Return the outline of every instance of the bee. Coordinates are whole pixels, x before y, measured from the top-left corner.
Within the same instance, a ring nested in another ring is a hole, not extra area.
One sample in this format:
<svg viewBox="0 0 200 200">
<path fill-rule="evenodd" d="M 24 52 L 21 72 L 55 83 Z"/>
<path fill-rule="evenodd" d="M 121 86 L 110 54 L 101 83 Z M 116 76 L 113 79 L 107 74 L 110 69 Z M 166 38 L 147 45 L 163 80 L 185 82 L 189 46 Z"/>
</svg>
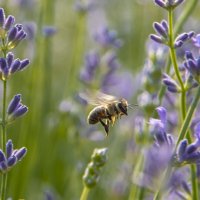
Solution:
<svg viewBox="0 0 200 200">
<path fill-rule="evenodd" d="M 87 120 L 88 124 L 92 124 L 90 125 L 96 124 L 100 122 L 104 128 L 107 136 L 108 136 L 109 132 L 110 125 L 112 125 L 113 126 L 117 118 L 118 119 L 122 117 L 120 116 L 127 115 L 128 115 L 128 108 L 132 108 L 128 103 L 127 99 L 122 98 L 118 98 L 114 96 L 106 94 L 98 91 L 94 97 L 88 94 L 81 94 L 80 96 L 84 99 L 90 104 L 95 106 L 90 112 L 88 115 Z"/>
</svg>

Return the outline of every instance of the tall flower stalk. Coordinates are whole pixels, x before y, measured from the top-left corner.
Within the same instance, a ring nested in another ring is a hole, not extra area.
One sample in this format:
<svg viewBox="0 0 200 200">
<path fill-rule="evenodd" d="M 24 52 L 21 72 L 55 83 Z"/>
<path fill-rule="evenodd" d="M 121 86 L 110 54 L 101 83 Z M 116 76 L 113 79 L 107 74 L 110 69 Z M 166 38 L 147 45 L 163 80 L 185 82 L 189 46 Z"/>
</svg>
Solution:
<svg viewBox="0 0 200 200">
<path fill-rule="evenodd" d="M 10 51 L 13 49 L 27 36 L 21 24 L 14 24 L 15 20 L 13 16 L 9 15 L 8 17 L 5 16 L 4 9 L 0 7 L 0 40 L 1 38 L 0 48 L 2 55 L 0 58 L 0 79 L 2 80 L 3 88 L 2 108 L 1 129 L 2 129 L 1 134 L 0 165 L 0 172 L 2 177 L 1 180 L 1 200 L 5 200 L 6 198 L 7 181 L 8 171 L 19 161 L 24 157 L 27 151 L 25 147 L 18 149 L 13 150 L 13 145 L 12 140 L 7 140 L 7 125 L 26 113 L 29 109 L 21 103 L 21 95 L 15 95 L 13 99 L 12 99 L 7 108 L 7 83 L 9 78 L 16 72 L 21 71 L 25 69 L 29 63 L 29 59 L 20 60 L 19 58 L 15 59 L 14 54 Z"/>
<path fill-rule="evenodd" d="M 183 33 L 179 35 L 175 39 L 174 35 L 173 20 L 173 13 L 175 8 L 183 2 L 183 0 L 166 1 L 160 0 L 155 0 L 155 3 L 159 6 L 167 10 L 168 14 L 168 22 L 155 23 L 154 28 L 158 35 L 151 35 L 151 39 L 159 43 L 166 44 L 169 48 L 170 52 L 171 62 L 173 66 L 177 81 L 173 79 L 168 75 L 164 77 L 163 81 L 169 91 L 175 93 L 180 93 L 181 97 L 180 105 L 182 116 L 183 125 L 177 141 L 175 150 L 173 155 L 175 155 L 180 142 L 186 137 L 188 142 L 191 143 L 192 141 L 190 134 L 187 131 L 190 125 L 191 120 L 194 112 L 197 106 L 199 99 L 199 88 L 197 94 L 190 108 L 187 113 L 186 92 L 197 84 L 195 79 L 191 84 L 191 76 L 187 76 L 186 72 L 185 75 L 184 81 L 182 76 L 178 65 L 176 53 L 175 49 L 182 47 L 183 44 L 194 36 L 194 32 Z M 194 165 L 191 165 L 191 169 L 192 191 L 193 191 L 192 196 L 193 199 L 198 199 L 198 194 L 196 176 L 196 170 Z M 191 72 L 194 66 L 192 61 L 186 62 L 186 71 Z M 169 176 L 172 170 L 171 162 L 167 169 L 163 180 Z M 162 185 L 156 194 L 154 199 L 159 199 L 161 190 L 162 190 Z M 193 57 L 189 54 L 186 54 L 186 58 L 189 57 Z M 191 75 L 195 78 L 194 74 Z M 195 0 L 193 3 L 195 4 Z"/>
</svg>

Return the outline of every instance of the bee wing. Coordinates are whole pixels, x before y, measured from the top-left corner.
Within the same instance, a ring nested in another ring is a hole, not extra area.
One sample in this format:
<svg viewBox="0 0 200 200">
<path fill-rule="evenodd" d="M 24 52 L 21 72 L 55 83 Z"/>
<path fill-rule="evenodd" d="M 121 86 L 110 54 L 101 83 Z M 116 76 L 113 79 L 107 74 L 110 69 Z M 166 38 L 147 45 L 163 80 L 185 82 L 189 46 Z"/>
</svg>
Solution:
<svg viewBox="0 0 200 200">
<path fill-rule="evenodd" d="M 105 105 L 115 102 L 119 101 L 117 100 L 119 99 L 114 96 L 103 93 L 99 91 L 94 94 L 88 93 L 90 92 L 82 93 L 79 94 L 81 98 L 82 98 L 87 101 L 88 104 L 94 105 L 96 106 L 101 105 Z"/>
</svg>

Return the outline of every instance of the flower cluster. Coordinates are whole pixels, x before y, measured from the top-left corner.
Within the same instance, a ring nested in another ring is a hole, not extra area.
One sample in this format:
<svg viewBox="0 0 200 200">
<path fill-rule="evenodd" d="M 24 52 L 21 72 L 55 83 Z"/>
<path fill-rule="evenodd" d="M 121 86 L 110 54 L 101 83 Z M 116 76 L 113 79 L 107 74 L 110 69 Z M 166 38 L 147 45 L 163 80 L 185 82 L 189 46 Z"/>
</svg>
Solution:
<svg viewBox="0 0 200 200">
<path fill-rule="evenodd" d="M 154 41 L 161 44 L 166 44 L 164 45 L 170 46 L 169 32 L 169 28 L 168 23 L 164 20 L 163 19 L 160 23 L 156 22 L 153 23 L 153 27 L 157 34 L 150 34 L 150 38 Z M 195 33 L 192 31 L 191 31 L 187 33 L 185 32 L 181 34 L 176 37 L 174 43 L 173 41 L 173 46 L 174 48 L 178 48 L 182 46 L 183 46 L 184 43 L 193 37 Z"/>
<path fill-rule="evenodd" d="M 186 51 L 185 54 L 185 58 L 184 65 L 185 67 L 189 72 L 198 84 L 200 83 L 200 57 L 199 57 L 196 59 L 190 51 Z"/>
<path fill-rule="evenodd" d="M 94 149 L 94 151 L 91 157 L 91 161 L 88 165 L 83 176 L 83 180 L 86 187 L 90 188 L 94 187 L 97 183 L 99 179 L 101 170 L 102 168 L 106 163 L 108 158 L 107 157 L 107 148 L 103 148 L 101 149 Z"/>
<path fill-rule="evenodd" d="M 20 24 L 18 24 L 14 25 L 15 20 L 14 16 L 9 15 L 6 19 L 6 17 L 3 8 L 0 8 L 0 36 L 3 40 L 1 41 L 4 41 L 1 46 L 1 50 L 4 52 L 10 50 L 14 48 L 24 39 L 25 39 L 26 35 L 25 31 L 23 30 L 23 26 Z"/>
<path fill-rule="evenodd" d="M 7 53 L 6 58 L 0 58 L 0 63 L 1 77 L 2 75 L 1 79 L 4 80 L 10 77 L 10 75 L 14 74 L 15 72 L 24 70 L 27 66 L 29 64 L 29 60 L 27 59 L 21 60 L 17 58 L 18 59 L 14 59 L 14 54 L 12 52 L 8 52 L 10 53 Z"/>
<path fill-rule="evenodd" d="M 118 59 L 116 49 L 122 46 L 122 41 L 117 37 L 117 33 L 113 30 L 110 30 L 106 27 L 102 27 L 94 36 L 94 40 L 96 41 L 100 48 L 94 50 L 87 53 L 85 57 L 85 63 L 80 72 L 80 80 L 89 87 L 95 89 L 93 88 L 97 88 L 108 94 L 111 90 L 114 95 L 118 96 L 122 96 L 129 99 L 132 95 L 132 90 L 124 90 L 124 88 L 131 85 L 130 82 L 133 82 L 133 78 L 129 72 L 121 73 L 117 70 L 120 68 L 120 63 Z"/>
<path fill-rule="evenodd" d="M 11 169 L 14 166 L 20 161 L 22 160 L 25 155 L 27 151 L 28 150 L 24 147 L 23 147 L 19 149 L 13 149 L 13 145 L 12 140 L 8 140 L 6 146 L 6 153 L 4 153 L 0 148 L 0 169 L 1 173 L 4 173 Z"/>
<path fill-rule="evenodd" d="M 182 3 L 184 0 L 166 0 L 168 1 L 164 0 L 155 0 L 155 3 L 159 6 L 163 8 L 168 10 L 169 9 L 173 9 Z"/>
<path fill-rule="evenodd" d="M 199 164 L 200 162 L 200 151 L 198 151 L 198 149 L 200 146 L 200 123 L 198 123 L 195 128 L 194 132 L 195 132 L 196 139 L 193 143 L 189 144 L 188 143 L 187 139 L 182 140 L 179 145 L 177 152 L 177 157 L 176 164 L 180 165 L 196 163 Z"/>
<path fill-rule="evenodd" d="M 27 106 L 23 105 L 21 102 L 21 96 L 19 93 L 17 96 L 16 94 L 10 102 L 8 106 L 7 112 L 8 116 L 8 122 L 9 122 L 25 114 L 28 110 Z"/>
</svg>

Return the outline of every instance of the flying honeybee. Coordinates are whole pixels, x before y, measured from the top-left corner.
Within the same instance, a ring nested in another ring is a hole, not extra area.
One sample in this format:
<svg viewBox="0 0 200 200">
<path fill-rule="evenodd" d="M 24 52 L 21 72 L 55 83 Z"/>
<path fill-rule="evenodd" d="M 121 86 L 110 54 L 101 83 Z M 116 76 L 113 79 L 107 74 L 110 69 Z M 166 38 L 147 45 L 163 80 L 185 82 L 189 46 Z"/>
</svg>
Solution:
<svg viewBox="0 0 200 200">
<path fill-rule="evenodd" d="M 90 112 L 88 115 L 87 122 L 90 124 L 95 124 L 99 122 L 101 123 L 104 128 L 107 135 L 108 135 L 109 131 L 110 124 L 113 125 L 114 125 L 116 119 L 121 118 L 122 115 L 128 115 L 127 110 L 129 109 L 127 108 L 132 108 L 128 103 L 126 99 L 122 98 L 117 98 L 117 97 L 102 93 L 103 92 L 97 92 L 94 96 L 85 93 L 81 93 L 80 96 L 88 102 L 86 103 L 88 103 L 95 106 Z"/>
</svg>

